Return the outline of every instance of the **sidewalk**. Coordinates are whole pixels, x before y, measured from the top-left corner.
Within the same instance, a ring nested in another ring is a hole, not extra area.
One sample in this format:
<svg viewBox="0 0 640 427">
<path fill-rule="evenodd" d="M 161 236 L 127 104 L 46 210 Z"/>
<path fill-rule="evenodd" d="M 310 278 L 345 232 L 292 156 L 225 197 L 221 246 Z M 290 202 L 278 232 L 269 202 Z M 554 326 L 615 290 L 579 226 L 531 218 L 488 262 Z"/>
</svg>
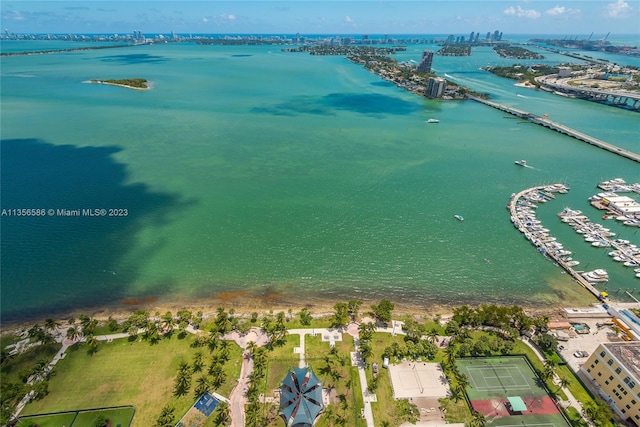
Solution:
<svg viewBox="0 0 640 427">
<path fill-rule="evenodd" d="M 584 413 L 584 409 L 582 405 L 572 394 L 568 388 L 563 387 L 562 390 L 567 396 L 567 400 L 561 402 L 561 406 L 565 408 L 572 407 L 576 409 L 581 415 Z M 539 350 L 527 339 L 521 339 L 521 341 L 528 345 L 535 353 L 541 361 L 544 361 L 545 359 L 544 355 L 540 354 Z M 554 374 L 553 383 L 559 386 L 559 377 Z M 587 423 L 590 427 L 595 427 L 595 425 L 590 419 L 584 418 Z"/>
</svg>

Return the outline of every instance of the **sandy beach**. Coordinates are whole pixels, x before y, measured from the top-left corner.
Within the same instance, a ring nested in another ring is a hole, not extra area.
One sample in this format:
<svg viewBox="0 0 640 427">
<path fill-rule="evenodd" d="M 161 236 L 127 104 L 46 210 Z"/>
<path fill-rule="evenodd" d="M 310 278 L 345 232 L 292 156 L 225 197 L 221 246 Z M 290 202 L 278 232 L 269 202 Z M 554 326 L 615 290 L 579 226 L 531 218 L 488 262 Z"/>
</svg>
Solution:
<svg viewBox="0 0 640 427">
<path fill-rule="evenodd" d="M 93 317 L 100 321 L 105 321 L 110 317 L 120 321 L 126 319 L 137 310 L 146 310 L 152 315 L 169 311 L 175 314 L 179 310 L 187 309 L 194 313 L 202 312 L 204 318 L 215 316 L 217 308 L 221 307 L 227 310 L 234 309 L 237 314 L 247 316 L 254 312 L 263 315 L 269 313 L 290 312 L 295 315 L 303 308 L 307 308 L 314 317 L 322 317 L 332 315 L 336 302 L 348 302 L 343 299 L 303 299 L 273 292 L 258 294 L 245 291 L 227 291 L 217 293 L 209 297 L 197 301 L 184 299 L 179 296 L 170 300 L 166 297 L 161 299 L 151 297 L 129 298 L 99 307 L 74 309 L 67 312 L 48 315 L 43 314 L 27 319 L 5 322 L 0 329 L 0 333 L 4 334 L 27 329 L 37 323 L 42 323 L 47 318 L 53 318 L 63 323 L 71 317 L 77 318 L 81 314 Z M 395 318 L 410 316 L 417 318 L 451 317 L 454 309 L 463 305 L 453 303 L 449 305 L 440 304 L 418 305 L 405 302 L 396 302 L 391 299 L 395 306 L 393 313 Z M 569 289 L 551 284 L 557 296 L 566 301 L 572 301 L 573 305 L 586 306 L 594 302 L 587 292 L 578 286 Z M 522 306 L 531 316 L 543 314 L 552 316 L 561 313 L 562 304 L 550 300 L 537 305 Z M 360 313 L 370 310 L 370 306 L 379 302 L 378 300 L 363 300 Z"/>
</svg>

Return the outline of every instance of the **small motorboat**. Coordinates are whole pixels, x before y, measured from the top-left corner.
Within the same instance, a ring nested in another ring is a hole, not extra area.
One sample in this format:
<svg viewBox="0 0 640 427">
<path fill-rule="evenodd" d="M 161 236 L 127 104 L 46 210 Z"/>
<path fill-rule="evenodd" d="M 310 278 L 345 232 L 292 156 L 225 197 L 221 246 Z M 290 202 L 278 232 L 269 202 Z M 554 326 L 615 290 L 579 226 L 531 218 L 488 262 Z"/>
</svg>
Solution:
<svg viewBox="0 0 640 427">
<path fill-rule="evenodd" d="M 453 216 L 455 217 L 455 218 L 460 221 L 464 221 L 464 217 L 461 215 L 457 214 Z"/>
<path fill-rule="evenodd" d="M 513 162 L 517 165 L 525 167 L 527 166 L 527 164 L 526 160 L 516 160 L 518 161 Z"/>
</svg>

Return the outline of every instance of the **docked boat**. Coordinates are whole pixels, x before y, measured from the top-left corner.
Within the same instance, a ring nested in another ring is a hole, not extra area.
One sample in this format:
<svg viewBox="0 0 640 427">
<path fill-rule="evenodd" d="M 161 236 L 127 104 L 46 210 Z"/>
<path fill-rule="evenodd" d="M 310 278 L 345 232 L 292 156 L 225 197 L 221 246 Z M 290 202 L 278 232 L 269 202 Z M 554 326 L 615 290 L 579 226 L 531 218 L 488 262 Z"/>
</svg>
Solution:
<svg viewBox="0 0 640 427">
<path fill-rule="evenodd" d="M 527 164 L 526 160 L 519 160 L 515 161 L 515 164 L 521 166 L 526 167 L 527 165 Z"/>
<path fill-rule="evenodd" d="M 464 217 L 461 215 L 457 214 L 453 216 L 455 217 L 455 218 L 460 221 L 464 221 Z"/>
<path fill-rule="evenodd" d="M 431 118 L 426 121 L 428 123 L 439 123 L 439 120 L 437 119 Z"/>
<path fill-rule="evenodd" d="M 609 280 L 608 273 L 603 269 L 598 269 L 591 271 L 583 273 L 582 274 L 582 275 L 588 282 L 593 283 L 597 283 L 606 282 Z"/>
</svg>

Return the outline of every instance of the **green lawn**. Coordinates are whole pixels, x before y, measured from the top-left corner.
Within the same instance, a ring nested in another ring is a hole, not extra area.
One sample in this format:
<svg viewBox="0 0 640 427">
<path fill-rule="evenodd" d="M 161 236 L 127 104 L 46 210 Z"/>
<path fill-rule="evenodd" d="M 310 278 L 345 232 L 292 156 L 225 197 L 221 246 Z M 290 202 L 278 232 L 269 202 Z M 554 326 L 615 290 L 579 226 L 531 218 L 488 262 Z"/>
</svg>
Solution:
<svg viewBox="0 0 640 427">
<path fill-rule="evenodd" d="M 40 427 L 69 427 L 73 421 L 77 413 L 73 412 L 72 413 L 68 413 L 53 415 L 38 416 L 28 417 L 21 417 L 15 427 L 25 427 L 31 425 L 34 421 Z M 129 425 L 127 424 L 122 426 Z"/>
<path fill-rule="evenodd" d="M 23 427 L 31 425 L 31 423 L 36 423 L 40 427 L 77 427 L 94 426 L 100 415 L 109 420 L 111 426 L 115 427 L 119 426 L 124 427 L 128 427 L 135 412 L 134 408 L 130 407 L 124 407 L 120 408 L 81 412 L 68 412 L 60 414 L 50 415 L 21 417 L 16 427 Z"/>
<path fill-rule="evenodd" d="M 50 379 L 49 394 L 41 400 L 30 403 L 24 410 L 24 415 L 110 406 L 133 405 L 137 411 L 132 424 L 133 427 L 147 427 L 153 425 L 162 407 L 168 404 L 174 407 L 176 416 L 181 416 L 193 403 L 195 399 L 193 392 L 178 398 L 173 397 L 174 378 L 180 361 L 184 360 L 190 363 L 197 349 L 190 347 L 192 340 L 191 336 L 180 340 L 175 335 L 170 338 L 166 338 L 153 345 L 147 342 L 133 341 L 126 339 L 115 340 L 110 343 L 102 342 L 94 355 L 88 355 L 86 345 L 75 345 L 69 349 L 65 358 L 59 361 L 55 369 L 55 375 Z"/>
</svg>

